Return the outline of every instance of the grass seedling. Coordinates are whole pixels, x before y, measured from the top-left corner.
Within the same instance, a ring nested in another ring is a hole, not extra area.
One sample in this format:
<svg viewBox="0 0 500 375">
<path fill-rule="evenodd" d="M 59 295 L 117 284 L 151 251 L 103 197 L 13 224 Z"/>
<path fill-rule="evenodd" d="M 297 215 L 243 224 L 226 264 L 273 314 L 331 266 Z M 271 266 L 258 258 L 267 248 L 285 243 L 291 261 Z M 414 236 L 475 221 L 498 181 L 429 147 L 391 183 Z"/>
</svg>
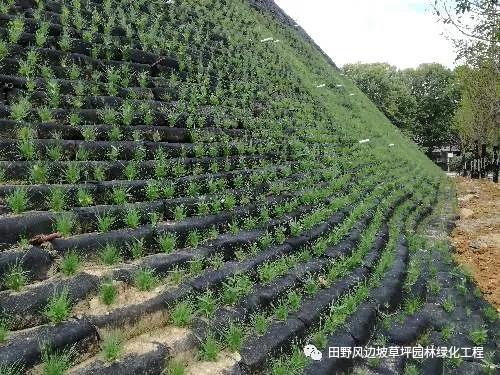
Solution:
<svg viewBox="0 0 500 375">
<path fill-rule="evenodd" d="M 115 285 L 110 281 L 105 281 L 105 282 L 101 284 L 99 293 L 101 302 L 106 305 L 108 306 L 112 304 L 116 301 L 118 295 L 118 291 Z"/>
<path fill-rule="evenodd" d="M 187 239 L 187 245 L 194 248 L 198 246 L 200 242 L 200 235 L 198 231 L 196 230 L 192 230 L 194 231 L 189 232 Z"/>
<path fill-rule="evenodd" d="M 25 23 L 24 25 L 24 21 L 21 17 L 17 17 L 8 22 L 8 31 L 7 29 L 9 43 L 14 44 L 18 43 L 24 31 Z"/>
<path fill-rule="evenodd" d="M 447 296 L 445 300 L 442 304 L 443 309 L 448 313 L 450 313 L 455 309 L 455 305 L 451 296 Z"/>
<path fill-rule="evenodd" d="M 18 99 L 18 101 L 12 104 L 10 109 L 11 109 L 10 117 L 14 120 L 20 122 L 25 120 L 29 116 L 31 109 L 31 104 L 28 98 L 29 97 L 22 97 Z"/>
<path fill-rule="evenodd" d="M 421 307 L 422 303 L 420 299 L 418 298 L 410 298 L 405 301 L 404 309 L 406 314 L 408 315 L 412 315 L 416 313 Z"/>
<path fill-rule="evenodd" d="M 122 258 L 120 253 L 118 249 L 115 245 L 111 244 L 108 243 L 101 252 L 100 255 L 101 261 L 106 265 L 114 265 L 122 261 Z"/>
<path fill-rule="evenodd" d="M 9 334 L 10 329 L 10 325 L 7 320 L 6 318 L 0 318 L 0 345 L 7 341 Z M 1 374 L 2 374 L 1 370 L 0 373 Z"/>
<path fill-rule="evenodd" d="M 51 210 L 56 212 L 64 210 L 64 209 L 66 205 L 66 195 L 63 189 L 59 188 L 54 188 L 52 189 L 51 189 L 47 204 Z"/>
<path fill-rule="evenodd" d="M 48 302 L 44 310 L 44 314 L 48 319 L 51 323 L 56 324 L 61 322 L 69 317 L 71 309 L 71 307 L 68 289 L 65 288 L 58 293 L 55 292 Z"/>
<path fill-rule="evenodd" d="M 22 188 L 16 188 L 13 192 L 6 197 L 7 205 L 12 212 L 16 214 L 22 213 L 28 209 L 28 195 L 26 189 Z"/>
<path fill-rule="evenodd" d="M 81 169 L 80 165 L 76 162 L 72 162 L 68 163 L 67 170 L 66 168 L 65 175 L 66 179 L 69 184 L 76 184 L 81 178 Z"/>
<path fill-rule="evenodd" d="M 185 370 L 185 366 L 183 362 L 173 359 L 171 361 L 170 359 L 167 368 L 167 375 L 185 375 L 186 371 Z"/>
<path fill-rule="evenodd" d="M 67 253 L 66 253 L 62 259 L 59 267 L 61 272 L 66 276 L 70 276 L 75 275 L 79 268 L 80 268 L 81 264 L 80 258 L 78 254 L 75 250 L 71 250 Z"/>
<path fill-rule="evenodd" d="M 153 270 L 149 269 L 140 269 L 135 275 L 134 279 L 134 283 L 137 289 L 141 291 L 151 291 L 159 282 L 159 278 L 155 275 Z"/>
<path fill-rule="evenodd" d="M 405 368 L 404 375 L 419 375 L 420 373 L 418 369 L 415 365 L 407 365 Z"/>
<path fill-rule="evenodd" d="M 99 231 L 103 233 L 107 232 L 111 230 L 113 225 L 115 222 L 115 217 L 108 213 L 106 213 L 101 216 L 97 216 L 97 227 Z"/>
<path fill-rule="evenodd" d="M 317 348 L 322 349 L 326 348 L 328 340 L 326 333 L 320 330 L 313 335 L 312 340 L 313 343 Z"/>
<path fill-rule="evenodd" d="M 448 341 L 454 333 L 454 329 L 453 325 L 448 325 L 444 327 L 443 327 L 441 331 L 441 335 L 444 341 Z"/>
<path fill-rule="evenodd" d="M 94 204 L 94 200 L 91 194 L 88 190 L 83 188 L 79 188 L 77 191 L 76 199 L 78 203 L 79 206 L 84 207 L 89 207 L 93 205 Z"/>
<path fill-rule="evenodd" d="M 484 318 L 485 317 L 489 322 L 494 323 L 498 318 L 499 314 L 498 311 L 492 306 L 490 305 L 483 309 Z"/>
<path fill-rule="evenodd" d="M 255 332 L 259 335 L 263 335 L 267 330 L 268 326 L 268 323 L 266 318 L 264 314 L 260 313 L 257 313 L 253 318 L 253 328 Z"/>
<path fill-rule="evenodd" d="M 104 358 L 107 362 L 112 362 L 117 360 L 121 355 L 123 351 L 123 342 L 121 337 L 117 334 L 111 334 L 104 339 L 101 345 L 102 350 L 102 354 Z"/>
<path fill-rule="evenodd" d="M 285 321 L 287 319 L 289 312 L 288 306 L 286 304 L 282 303 L 275 308 L 275 312 L 274 314 L 277 320 L 281 321 Z"/>
<path fill-rule="evenodd" d="M 469 337 L 473 343 L 477 346 L 481 346 L 485 344 L 488 338 L 488 330 L 484 329 L 485 328 L 479 328 L 481 329 L 476 329 L 469 332 Z"/>
<path fill-rule="evenodd" d="M 28 274 L 22 267 L 20 264 L 13 264 L 8 270 L 5 274 L 3 278 L 3 284 L 5 288 L 18 292 L 27 284 L 28 278 L 27 276 Z"/>
<path fill-rule="evenodd" d="M 114 188 L 111 194 L 111 198 L 114 204 L 118 205 L 122 205 L 128 202 L 129 195 L 126 189 L 122 188 Z"/>
<path fill-rule="evenodd" d="M 137 259 L 141 258 L 144 254 L 145 248 L 144 241 L 145 240 L 141 239 L 133 242 L 134 243 L 129 244 L 129 249 L 133 259 Z"/>
<path fill-rule="evenodd" d="M 72 349 L 60 352 L 58 351 L 51 352 L 46 346 L 42 351 L 42 375 L 64 375 L 68 369 L 72 366 L 74 357 L 77 356 L 73 348 Z"/>
<path fill-rule="evenodd" d="M 171 312 L 171 320 L 172 324 L 176 326 L 183 327 L 189 325 L 194 315 L 194 309 L 192 303 L 189 301 L 183 301 L 178 304 Z"/>
<path fill-rule="evenodd" d="M 229 350 L 233 352 L 238 352 L 240 349 L 242 342 L 244 334 L 243 329 L 235 324 L 231 324 L 230 326 L 225 333 L 224 336 L 225 343 Z"/>
<path fill-rule="evenodd" d="M 181 221 L 185 219 L 186 217 L 185 207 L 182 205 L 180 205 L 176 207 L 174 211 L 174 220 L 177 221 Z"/>
<path fill-rule="evenodd" d="M 158 237 L 157 241 L 160 248 L 163 252 L 168 254 L 172 252 L 176 247 L 177 240 L 177 236 L 173 233 L 167 233 Z"/>
<path fill-rule="evenodd" d="M 202 343 L 200 348 L 199 355 L 200 359 L 204 361 L 215 361 L 220 351 L 220 346 L 213 336 L 209 334 Z"/>
<path fill-rule="evenodd" d="M 56 216 L 55 226 L 54 227 L 55 231 L 60 233 L 61 235 L 66 236 L 70 236 L 72 233 L 73 229 L 75 225 L 75 220 L 72 214 L 70 213 L 61 213 Z"/>
<path fill-rule="evenodd" d="M 210 317 L 212 315 L 215 310 L 217 305 L 217 301 L 215 297 L 214 298 L 214 294 L 211 290 L 207 290 L 203 295 L 197 297 L 197 307 L 200 314 L 206 317 Z"/>
<path fill-rule="evenodd" d="M 130 208 L 126 211 L 124 220 L 127 226 L 131 228 L 137 228 L 140 224 L 141 217 L 139 211 L 134 208 Z"/>
<path fill-rule="evenodd" d="M 46 184 L 48 181 L 48 170 L 46 165 L 41 163 L 36 163 L 32 165 L 30 172 L 30 177 L 29 179 L 31 183 L 36 184 Z"/>
</svg>

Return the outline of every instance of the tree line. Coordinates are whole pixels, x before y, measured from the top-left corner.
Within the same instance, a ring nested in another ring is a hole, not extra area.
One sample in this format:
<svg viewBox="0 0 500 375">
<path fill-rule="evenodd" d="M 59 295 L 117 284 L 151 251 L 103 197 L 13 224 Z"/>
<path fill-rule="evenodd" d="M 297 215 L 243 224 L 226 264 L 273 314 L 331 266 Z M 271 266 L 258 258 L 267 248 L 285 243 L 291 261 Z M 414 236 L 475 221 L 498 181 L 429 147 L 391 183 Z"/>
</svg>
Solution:
<svg viewBox="0 0 500 375">
<path fill-rule="evenodd" d="M 406 133 L 429 155 L 435 147 L 458 146 L 469 157 L 474 157 L 474 151 L 480 145 L 487 149 L 490 156 L 500 142 L 500 11 L 498 0 L 435 0 L 434 12 L 441 22 L 452 27 L 456 31 L 450 39 L 454 45 L 457 56 L 457 67 L 452 70 L 438 63 L 423 64 L 413 69 L 399 69 L 386 63 L 362 64 L 349 64 L 344 66 L 343 70 L 392 122 Z"/>
</svg>

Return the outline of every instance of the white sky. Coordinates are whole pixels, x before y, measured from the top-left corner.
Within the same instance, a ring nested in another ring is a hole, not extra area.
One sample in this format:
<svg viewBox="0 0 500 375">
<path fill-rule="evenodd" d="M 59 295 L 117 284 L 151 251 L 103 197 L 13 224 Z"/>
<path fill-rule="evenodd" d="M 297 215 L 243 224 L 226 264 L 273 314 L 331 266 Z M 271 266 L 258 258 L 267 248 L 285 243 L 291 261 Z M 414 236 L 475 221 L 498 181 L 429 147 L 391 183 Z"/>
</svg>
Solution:
<svg viewBox="0 0 500 375">
<path fill-rule="evenodd" d="M 445 30 L 444 26 L 437 21 L 433 13 L 430 0 L 274 0 L 289 16 L 295 19 L 330 57 L 339 66 L 349 63 L 361 62 L 365 63 L 378 62 L 387 62 L 400 68 L 415 67 L 422 63 L 437 62 L 452 68 L 455 56 L 452 43 L 442 35 Z"/>
</svg>

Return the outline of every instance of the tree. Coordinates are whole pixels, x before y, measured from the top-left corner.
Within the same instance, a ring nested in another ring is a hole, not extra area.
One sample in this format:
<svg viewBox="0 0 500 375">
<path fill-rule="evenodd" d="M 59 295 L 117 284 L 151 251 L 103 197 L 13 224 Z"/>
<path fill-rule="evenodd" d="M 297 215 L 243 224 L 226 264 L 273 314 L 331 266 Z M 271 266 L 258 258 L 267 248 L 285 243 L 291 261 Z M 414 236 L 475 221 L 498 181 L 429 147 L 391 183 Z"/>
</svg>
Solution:
<svg viewBox="0 0 500 375">
<path fill-rule="evenodd" d="M 456 142 L 456 134 L 453 121 L 455 112 L 460 98 L 460 92 L 453 71 L 437 63 L 423 64 L 415 69 L 407 69 L 402 72 L 405 81 L 410 91 L 416 102 L 417 111 L 414 125 L 412 131 L 415 141 L 420 145 L 426 149 L 427 153 L 431 152 L 433 148 Z"/>
<path fill-rule="evenodd" d="M 455 142 L 457 137 L 453 123 L 454 114 L 460 96 L 459 89 L 452 71 L 439 64 L 424 64 L 415 69 L 399 70 L 395 67 L 385 63 L 377 63 L 373 64 L 349 64 L 344 67 L 344 71 L 377 106 L 388 118 L 392 123 L 401 128 L 412 137 L 415 142 L 424 148 L 426 152 L 430 153 L 434 147 L 440 147 Z"/>
<path fill-rule="evenodd" d="M 414 123 L 417 109 L 416 102 L 402 78 L 400 73 L 397 68 L 386 63 L 363 64 L 359 63 L 357 64 L 346 64 L 343 69 L 345 74 L 351 78 L 356 84 L 376 105 L 387 117 L 393 124 L 406 131 L 411 131 L 412 127 Z"/>
<path fill-rule="evenodd" d="M 498 145 L 500 134 L 498 120 L 498 113 L 500 93 L 500 85 L 494 69 L 487 60 L 479 67 L 462 66 L 456 69 L 457 73 L 457 78 L 460 84 L 462 95 L 461 101 L 455 116 L 455 124 L 462 143 L 466 148 L 471 146 L 474 141 L 480 141 L 491 146 Z"/>
<path fill-rule="evenodd" d="M 441 21 L 454 27 L 458 34 L 452 37 L 457 53 L 457 60 L 461 60 L 465 66 L 457 69 L 459 80 L 463 94 L 455 119 L 457 128 L 463 145 L 467 146 L 473 141 L 478 141 L 492 145 L 498 145 L 500 141 L 500 102 L 499 98 L 500 52 L 500 9 L 498 0 L 435 0 L 435 11 Z"/>
</svg>

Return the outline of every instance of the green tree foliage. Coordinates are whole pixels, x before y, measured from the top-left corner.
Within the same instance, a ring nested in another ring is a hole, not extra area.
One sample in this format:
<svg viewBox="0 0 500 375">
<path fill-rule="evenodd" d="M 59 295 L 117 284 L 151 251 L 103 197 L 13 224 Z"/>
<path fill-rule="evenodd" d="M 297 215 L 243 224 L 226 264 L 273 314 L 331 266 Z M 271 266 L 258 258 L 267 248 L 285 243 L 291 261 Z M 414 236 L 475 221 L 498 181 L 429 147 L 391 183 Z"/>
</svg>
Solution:
<svg viewBox="0 0 500 375">
<path fill-rule="evenodd" d="M 343 67 L 344 71 L 357 85 L 377 106 L 387 117 L 393 124 L 404 130 L 411 130 L 414 123 L 417 110 L 415 100 L 397 68 L 386 63 L 374 63 L 372 64 L 348 64 Z"/>
<path fill-rule="evenodd" d="M 442 22 L 448 25 L 452 25 L 455 32 L 452 37 L 457 53 L 457 59 L 465 65 L 457 69 L 457 75 L 462 91 L 462 97 L 456 116 L 456 125 L 461 141 L 466 148 L 471 142 L 476 140 L 482 143 L 499 144 L 500 140 L 500 97 L 499 93 L 500 57 L 500 6 L 498 0 L 435 0 L 435 12 Z"/>
<path fill-rule="evenodd" d="M 434 147 L 445 145 L 454 142 L 455 138 L 454 123 L 454 116 L 460 97 L 460 92 L 453 71 L 437 63 L 431 64 L 423 64 L 415 69 L 406 69 L 402 73 L 412 95 L 415 99 L 417 108 L 415 122 L 412 130 L 413 136 L 415 141 L 429 152 Z"/>
<path fill-rule="evenodd" d="M 462 94 L 460 105 L 456 113 L 455 118 L 456 127 L 461 141 L 464 146 L 469 147 L 476 140 L 492 145 L 498 144 L 500 140 L 500 136 L 498 120 L 498 98 L 500 98 L 500 83 L 491 62 L 487 60 L 479 67 L 462 66 L 456 69 L 458 82 L 459 82 Z"/>
<path fill-rule="evenodd" d="M 454 115 L 460 96 L 459 89 L 455 79 L 454 72 L 439 64 L 423 64 L 414 69 L 399 70 L 395 67 L 385 63 L 377 63 L 373 64 L 349 64 L 344 67 L 344 71 L 393 123 L 411 136 L 415 142 L 429 152 L 435 147 L 446 145 L 455 139 L 455 128 L 453 124 Z"/>
</svg>

